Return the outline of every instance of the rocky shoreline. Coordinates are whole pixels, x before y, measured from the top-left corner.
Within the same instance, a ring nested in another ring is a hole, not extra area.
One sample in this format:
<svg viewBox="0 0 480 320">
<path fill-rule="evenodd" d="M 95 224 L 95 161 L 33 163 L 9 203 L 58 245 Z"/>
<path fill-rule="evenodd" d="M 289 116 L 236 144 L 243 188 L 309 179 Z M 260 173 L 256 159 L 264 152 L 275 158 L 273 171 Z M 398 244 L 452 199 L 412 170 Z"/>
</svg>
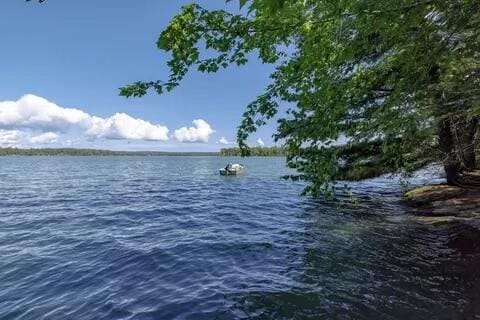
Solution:
<svg viewBox="0 0 480 320">
<path fill-rule="evenodd" d="M 447 227 L 448 233 L 452 235 L 451 245 L 463 253 L 467 254 L 480 252 L 480 191 L 468 189 L 442 184 L 419 187 L 406 192 L 405 196 L 405 200 L 412 210 L 415 215 L 418 222 L 443 228 Z"/>
<path fill-rule="evenodd" d="M 480 216 L 480 191 L 476 190 L 470 190 L 458 187 L 446 185 L 433 185 L 431 186 L 425 186 L 408 191 L 405 195 L 405 199 L 408 204 L 413 207 L 414 212 L 422 215 L 431 216 L 452 216 L 450 215 L 465 217 Z"/>
<path fill-rule="evenodd" d="M 405 200 L 413 209 L 414 213 L 424 216 L 438 217 L 441 216 L 451 216 L 467 218 L 480 217 L 480 188 L 475 188 L 461 187 L 444 184 L 438 184 L 436 185 L 431 185 L 415 188 L 405 193 Z M 462 175 L 463 181 L 479 181 L 480 171 L 476 171 Z"/>
<path fill-rule="evenodd" d="M 412 207 L 412 212 L 416 215 L 419 222 L 443 228 L 447 227 L 448 232 L 453 235 L 452 239 L 455 248 L 464 253 L 473 253 L 480 252 L 480 190 L 476 189 L 471 189 L 443 184 L 436 184 L 415 188 L 405 193 L 405 200 L 410 207 Z M 478 171 L 466 178 L 474 178 L 478 177 Z"/>
</svg>

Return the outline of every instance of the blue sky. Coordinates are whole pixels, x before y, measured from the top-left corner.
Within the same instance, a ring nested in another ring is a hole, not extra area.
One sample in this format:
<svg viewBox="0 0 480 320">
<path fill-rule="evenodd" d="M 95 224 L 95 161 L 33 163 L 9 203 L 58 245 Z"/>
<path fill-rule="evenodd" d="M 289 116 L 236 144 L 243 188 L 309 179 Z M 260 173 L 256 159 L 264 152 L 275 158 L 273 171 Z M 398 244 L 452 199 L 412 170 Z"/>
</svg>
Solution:
<svg viewBox="0 0 480 320">
<path fill-rule="evenodd" d="M 165 79 L 169 74 L 166 65 L 169 55 L 156 49 L 155 43 L 160 32 L 187 1 L 135 0 L 47 0 L 45 4 L 26 3 L 22 0 L 2 0 L 0 6 L 0 34 L 2 45 L 0 52 L 0 146 L 12 145 L 42 147 L 70 146 L 121 149 L 206 151 L 218 150 L 222 145 L 217 142 L 223 137 L 234 142 L 236 130 L 246 105 L 264 90 L 269 81 L 268 77 L 273 68 L 252 59 L 247 66 L 240 68 L 233 66 L 212 76 L 192 71 L 175 91 L 161 96 L 154 94 L 138 99 L 127 99 L 118 96 L 118 87 L 139 80 Z M 227 5 L 222 1 L 196 1 L 207 8 L 226 8 L 238 12 L 237 1 Z M 252 145 L 260 138 L 270 146 L 274 123 L 252 136 Z M 85 113 L 80 120 L 66 116 L 60 119 L 57 115 L 71 112 L 63 108 L 75 108 Z M 201 125 L 191 123 L 195 119 L 204 121 L 210 129 L 204 127 L 199 139 L 195 130 L 202 130 Z M 176 139 L 175 130 L 185 127 L 183 138 Z M 113 117 L 116 113 L 125 113 L 129 118 Z M 164 126 L 169 128 L 166 141 L 163 130 Z M 99 125 L 92 130 L 93 122 Z M 47 125 L 45 121 L 51 121 L 53 125 Z M 38 120 L 46 115 L 50 118 Z"/>
</svg>

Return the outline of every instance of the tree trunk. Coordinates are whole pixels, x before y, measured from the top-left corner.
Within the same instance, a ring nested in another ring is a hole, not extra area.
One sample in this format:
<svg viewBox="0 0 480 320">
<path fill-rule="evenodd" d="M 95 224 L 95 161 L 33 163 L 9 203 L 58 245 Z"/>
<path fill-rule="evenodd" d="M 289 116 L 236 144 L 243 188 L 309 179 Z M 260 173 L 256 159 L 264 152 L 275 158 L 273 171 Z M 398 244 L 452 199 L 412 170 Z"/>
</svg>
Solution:
<svg viewBox="0 0 480 320">
<path fill-rule="evenodd" d="M 463 187 L 479 187 L 480 183 L 476 177 L 463 177 L 462 173 L 474 170 L 476 169 L 475 144 L 478 124 L 478 119 L 473 119 L 466 121 L 458 120 L 454 122 L 451 117 L 444 117 L 439 123 L 438 129 L 439 143 L 439 147 L 444 159 L 444 167 L 448 184 Z"/>
<path fill-rule="evenodd" d="M 475 145 L 478 125 L 479 121 L 479 117 L 469 118 L 465 112 L 466 108 L 463 102 L 453 108 L 449 107 L 445 104 L 447 93 L 443 90 L 435 93 L 434 98 L 437 102 L 437 119 L 439 119 L 438 128 L 438 137 L 439 149 L 442 154 L 447 183 L 451 185 L 464 186 L 461 180 L 462 173 L 466 171 L 472 171 L 476 169 Z M 429 76 L 431 84 L 435 84 L 440 81 L 441 69 L 438 64 L 433 64 L 429 71 Z M 471 185 L 480 186 L 480 181 L 471 181 Z"/>
<path fill-rule="evenodd" d="M 448 117 L 440 120 L 438 127 L 439 144 L 439 148 L 443 156 L 444 162 L 444 168 L 446 175 L 447 183 L 451 185 L 457 185 L 460 169 L 460 164 L 456 155 L 454 139 L 451 128 L 451 121 Z"/>
<path fill-rule="evenodd" d="M 464 119 L 463 121 L 459 121 L 459 124 L 455 126 L 454 130 L 458 133 L 456 135 L 457 139 L 456 144 L 457 153 L 459 156 L 461 162 L 462 170 L 472 170 L 476 169 L 475 143 L 477 131 L 478 124 L 478 120 L 475 118 L 471 119 Z"/>
</svg>

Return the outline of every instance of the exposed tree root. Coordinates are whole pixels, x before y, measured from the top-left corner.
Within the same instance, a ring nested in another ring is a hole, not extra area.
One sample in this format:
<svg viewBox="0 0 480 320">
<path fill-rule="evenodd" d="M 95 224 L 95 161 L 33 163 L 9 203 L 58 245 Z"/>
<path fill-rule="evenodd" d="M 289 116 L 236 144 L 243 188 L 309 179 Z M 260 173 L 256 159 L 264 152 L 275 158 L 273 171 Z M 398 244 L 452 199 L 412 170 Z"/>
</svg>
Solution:
<svg viewBox="0 0 480 320">
<path fill-rule="evenodd" d="M 474 170 L 472 171 L 464 172 L 459 174 L 456 178 L 450 181 L 450 184 L 458 187 L 470 190 L 479 190 L 480 192 L 480 170 Z"/>
</svg>

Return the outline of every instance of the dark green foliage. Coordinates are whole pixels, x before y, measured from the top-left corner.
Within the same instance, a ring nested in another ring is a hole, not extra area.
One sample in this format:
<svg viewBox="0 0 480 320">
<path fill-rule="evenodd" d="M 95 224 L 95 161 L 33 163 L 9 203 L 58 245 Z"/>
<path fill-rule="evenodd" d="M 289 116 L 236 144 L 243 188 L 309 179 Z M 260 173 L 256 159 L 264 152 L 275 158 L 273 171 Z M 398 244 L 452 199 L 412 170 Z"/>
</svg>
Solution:
<svg viewBox="0 0 480 320">
<path fill-rule="evenodd" d="M 334 181 L 345 178 L 360 179 L 390 172 L 406 174 L 431 161 L 441 161 L 454 172 L 471 167 L 471 156 L 466 151 L 473 144 L 472 137 L 476 130 L 480 96 L 479 38 L 480 22 L 480 2 L 476 0 L 387 0 L 383 1 L 369 0 L 328 1 L 324 0 L 254 0 L 240 2 L 240 6 L 249 6 L 248 15 L 206 10 L 195 4 L 185 6 L 158 38 L 158 48 L 172 53 L 172 59 L 168 62 L 171 72 L 166 89 L 170 90 L 178 85 L 189 69 L 194 68 L 201 72 L 215 72 L 232 64 L 242 65 L 255 53 L 263 63 L 275 63 L 277 67 L 265 92 L 248 106 L 238 132 L 238 142 L 245 155 L 250 152 L 245 142 L 248 136 L 276 114 L 281 103 L 292 105 L 285 117 L 281 117 L 275 139 L 285 141 L 288 165 L 299 172 L 298 178 L 313 182 L 306 191 L 316 194 L 334 191 Z M 151 86 L 158 92 L 162 82 L 146 82 L 127 87 L 120 92 L 126 96 L 143 96 Z M 345 142 L 343 146 L 331 146 L 340 139 Z M 463 124 L 469 124 L 473 130 L 462 130 Z"/>
<path fill-rule="evenodd" d="M 250 156 L 260 156 L 264 157 L 277 156 L 286 156 L 286 151 L 284 148 L 278 147 L 254 147 L 250 148 Z M 220 155 L 223 156 L 241 156 L 243 151 L 239 148 L 222 148 L 220 151 Z"/>
<path fill-rule="evenodd" d="M 232 65 L 241 66 L 256 55 L 264 63 L 275 64 L 276 68 L 264 93 L 247 106 L 236 138 L 244 155 L 251 152 L 246 143 L 247 137 L 274 116 L 280 116 L 275 139 L 285 144 L 288 165 L 299 172 L 294 178 L 312 182 L 306 190 L 313 194 L 333 192 L 336 180 L 346 178 L 359 179 L 389 172 L 407 174 L 428 162 L 437 161 L 444 164 L 449 183 L 455 184 L 458 173 L 476 167 L 474 148 L 480 110 L 480 1 L 476 0 L 307 0 L 239 0 L 241 9 L 237 14 L 223 10 L 209 11 L 196 4 L 186 5 L 161 34 L 157 42 L 158 48 L 171 53 L 169 78 L 164 81 L 137 82 L 121 89 L 121 96 L 138 97 L 153 89 L 159 94 L 177 87 L 189 70 L 194 69 L 200 72 L 214 72 Z M 286 114 L 276 115 L 281 105 L 290 106 Z"/>
</svg>

